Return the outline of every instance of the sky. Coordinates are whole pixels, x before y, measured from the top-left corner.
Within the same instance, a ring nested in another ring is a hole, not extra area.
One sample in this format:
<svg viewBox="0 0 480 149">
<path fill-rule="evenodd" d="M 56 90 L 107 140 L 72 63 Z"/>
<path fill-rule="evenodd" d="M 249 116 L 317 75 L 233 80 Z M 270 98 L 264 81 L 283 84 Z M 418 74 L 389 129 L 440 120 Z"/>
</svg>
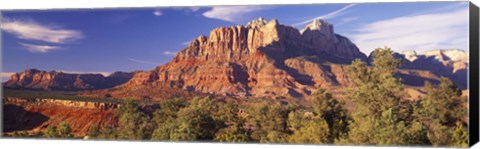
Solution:
<svg viewBox="0 0 480 149">
<path fill-rule="evenodd" d="M 117 71 L 150 70 L 157 66 L 168 62 L 192 40 L 201 35 L 208 36 L 211 30 L 218 27 L 244 25 L 254 19 L 262 17 L 268 20 L 277 19 L 281 24 L 293 26 L 300 30 L 307 24 L 316 19 L 323 19 L 334 25 L 335 33 L 345 36 L 358 46 L 361 51 L 368 55 L 374 48 L 387 46 L 396 51 L 451 49 L 460 49 L 468 51 L 468 2 L 456 2 L 372 3 L 346 4 L 286 5 L 259 5 L 199 7 L 163 7 L 108 9 L 77 9 L 55 10 L 16 10 L 2 11 L 2 16 L 0 24 L 1 34 L 2 68 L 0 78 L 4 79 L 15 72 L 20 72 L 29 68 L 35 68 L 48 71 L 57 70 L 74 73 L 99 73 L 106 74 Z"/>
</svg>

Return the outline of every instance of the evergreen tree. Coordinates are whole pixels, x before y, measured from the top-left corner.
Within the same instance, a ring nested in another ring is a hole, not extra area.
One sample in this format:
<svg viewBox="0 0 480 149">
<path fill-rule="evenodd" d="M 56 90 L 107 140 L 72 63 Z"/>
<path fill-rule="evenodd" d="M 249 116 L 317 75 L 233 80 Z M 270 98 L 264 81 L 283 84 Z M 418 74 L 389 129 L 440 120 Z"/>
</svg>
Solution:
<svg viewBox="0 0 480 149">
<path fill-rule="evenodd" d="M 468 147 L 468 129 L 464 124 L 458 123 L 452 133 L 451 144 L 453 146 L 464 147 Z"/>
<path fill-rule="evenodd" d="M 73 137 L 72 130 L 70 126 L 66 123 L 62 122 L 62 124 L 61 122 L 57 128 L 58 137 L 63 138 L 69 138 Z"/>
<path fill-rule="evenodd" d="M 151 131 L 153 130 L 152 125 L 150 122 L 150 117 L 144 113 L 139 110 L 139 106 L 133 101 L 131 100 L 127 100 L 119 107 L 118 111 L 120 125 L 118 128 L 118 135 L 119 139 L 137 140 L 148 139 L 150 138 L 152 133 Z"/>
<path fill-rule="evenodd" d="M 105 127 L 107 128 L 103 128 L 100 132 L 97 138 L 99 139 L 112 140 L 120 138 L 118 136 L 118 130 L 112 127 Z"/>
<path fill-rule="evenodd" d="M 462 136 L 468 135 L 466 129 L 467 126 L 466 119 L 467 112 L 466 111 L 465 101 L 461 97 L 461 92 L 454 83 L 447 78 L 443 77 L 440 80 L 440 84 L 436 85 L 426 82 L 425 85 L 427 91 L 427 95 L 421 100 L 419 108 L 416 109 L 416 113 L 421 121 L 428 130 L 428 137 L 431 143 L 436 146 L 463 146 L 467 144 L 468 138 Z"/>
<path fill-rule="evenodd" d="M 329 143 L 330 131 L 329 127 L 327 123 L 323 118 L 322 115 L 315 115 L 312 113 L 306 112 L 294 111 L 289 113 L 288 124 L 290 129 L 293 133 L 289 138 L 289 143 L 310 144 L 316 144 Z"/>
<path fill-rule="evenodd" d="M 368 67 L 366 63 L 360 60 L 354 60 L 348 71 L 349 77 L 353 84 L 347 89 L 345 98 L 352 100 L 356 106 L 355 113 L 352 114 L 353 121 L 350 126 L 350 130 L 348 138 L 338 141 L 338 143 L 370 144 L 387 145 L 404 145 L 413 141 L 408 138 L 423 138 L 417 135 L 424 135 L 419 125 L 412 121 L 411 114 L 403 114 L 408 110 L 404 104 L 410 104 L 401 102 L 403 98 L 407 95 L 401 82 L 401 79 L 395 77 L 396 69 L 401 65 L 400 60 L 394 58 L 392 49 L 386 48 L 384 49 L 374 49 L 373 56 L 372 68 Z"/>
<path fill-rule="evenodd" d="M 154 112 L 152 120 L 154 123 L 156 127 L 152 135 L 152 140 L 170 140 L 170 136 L 177 127 L 176 120 L 178 111 L 183 108 L 187 106 L 187 101 L 181 98 L 177 98 L 175 99 L 162 101 L 160 104 L 160 109 L 158 109 Z"/>
<path fill-rule="evenodd" d="M 100 132 L 97 126 L 95 125 L 94 125 L 90 127 L 88 132 L 87 135 L 88 136 L 92 138 L 97 138 L 99 136 Z"/>
<path fill-rule="evenodd" d="M 240 109 L 238 107 L 235 103 L 229 102 L 219 107 L 218 116 L 214 117 L 215 121 L 220 121 L 219 127 L 221 127 L 219 130 L 215 135 L 215 140 L 217 141 L 224 142 L 246 142 L 250 140 L 249 137 L 248 132 L 244 127 L 244 122 L 245 120 L 241 117 L 240 117 L 238 113 Z"/>
<path fill-rule="evenodd" d="M 175 128 L 168 133 L 170 133 L 168 137 L 172 140 L 186 140 L 190 141 L 197 140 L 212 140 L 216 131 L 215 128 L 216 128 L 215 123 L 211 115 L 211 111 L 215 111 L 216 107 L 212 102 L 210 98 L 206 97 L 204 98 L 195 98 L 191 100 L 188 106 L 180 110 L 177 115 L 178 117 L 173 122 L 178 126 L 174 126 Z M 164 127 L 156 133 L 161 133 L 161 131 L 165 131 Z"/>
<path fill-rule="evenodd" d="M 248 114 L 246 122 L 251 131 L 251 137 L 254 141 L 258 141 L 264 143 L 285 143 L 288 141 L 287 126 L 286 120 L 288 116 L 289 110 L 281 105 L 280 103 L 269 103 L 268 101 L 264 101 L 253 105 L 247 109 L 247 114 Z"/>
<path fill-rule="evenodd" d="M 56 127 L 48 126 L 46 131 L 44 133 L 44 137 L 51 138 L 56 138 L 57 136 L 57 132 Z"/>
<path fill-rule="evenodd" d="M 322 119 L 318 119 L 327 121 L 329 131 L 328 136 L 328 141 L 324 143 L 332 143 L 341 137 L 347 136 L 349 129 L 348 129 L 350 118 L 346 109 L 343 108 L 343 104 L 337 100 L 329 93 L 324 89 L 320 89 L 313 93 L 313 106 L 314 104 L 313 110 L 317 116 L 321 116 Z"/>
<path fill-rule="evenodd" d="M 66 123 L 62 122 L 56 127 L 54 126 L 49 126 L 44 134 L 45 137 L 50 138 L 72 138 L 73 136 L 71 127 Z"/>
</svg>

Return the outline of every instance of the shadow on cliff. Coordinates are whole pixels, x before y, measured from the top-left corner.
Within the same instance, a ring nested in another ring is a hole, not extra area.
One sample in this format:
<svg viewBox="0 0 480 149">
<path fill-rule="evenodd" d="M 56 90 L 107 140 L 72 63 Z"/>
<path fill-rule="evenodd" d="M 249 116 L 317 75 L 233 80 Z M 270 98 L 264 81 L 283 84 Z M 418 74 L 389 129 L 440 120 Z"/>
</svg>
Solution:
<svg viewBox="0 0 480 149">
<path fill-rule="evenodd" d="M 4 105 L 3 106 L 3 132 L 8 132 L 24 130 L 31 130 L 36 127 L 39 126 L 45 122 L 49 119 L 48 117 L 44 115 L 39 113 L 26 111 L 25 109 L 19 106 L 7 104 L 6 104 Z"/>
<path fill-rule="evenodd" d="M 429 82 L 434 84 L 438 84 L 440 83 L 439 80 L 435 79 L 427 78 L 415 75 L 403 74 L 398 73 L 394 75 L 397 77 L 402 78 L 402 82 L 406 85 L 412 86 L 421 87 L 425 85 L 425 82 Z"/>
<path fill-rule="evenodd" d="M 439 77 L 446 77 L 448 78 L 456 84 L 459 89 L 468 89 L 467 84 L 468 79 L 467 81 L 468 68 L 466 69 L 462 69 L 455 72 L 453 72 L 453 67 L 444 66 L 442 63 L 433 57 L 429 57 L 421 56 L 416 60 L 412 62 L 409 62 L 405 60 L 403 60 L 403 65 L 399 68 L 423 70 L 428 71 L 434 74 Z M 440 82 L 436 81 L 430 81 L 430 82 L 435 84 Z"/>
</svg>

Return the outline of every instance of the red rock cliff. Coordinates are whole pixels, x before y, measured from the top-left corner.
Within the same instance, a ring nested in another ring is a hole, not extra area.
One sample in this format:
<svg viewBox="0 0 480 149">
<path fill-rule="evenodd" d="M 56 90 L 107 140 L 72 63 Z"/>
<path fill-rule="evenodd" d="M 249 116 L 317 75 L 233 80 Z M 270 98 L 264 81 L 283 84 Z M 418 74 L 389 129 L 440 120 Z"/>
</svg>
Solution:
<svg viewBox="0 0 480 149">
<path fill-rule="evenodd" d="M 344 84 L 347 80 L 344 74 L 344 66 L 340 63 L 347 64 L 357 58 L 366 59 L 365 55 L 352 43 L 346 38 L 334 33 L 332 25 L 322 20 L 317 20 L 308 25 L 306 29 L 301 32 L 294 27 L 283 25 L 274 19 L 269 21 L 260 18 L 242 26 L 220 27 L 211 31 L 209 36 L 200 36 L 194 40 L 184 49 L 177 53 L 171 62 L 146 72 L 138 73 L 128 82 L 120 87 L 124 89 L 133 88 L 155 83 L 168 84 L 185 90 L 234 96 L 277 97 L 299 97 L 308 95 L 317 88 Z M 338 64 L 322 64 L 329 61 L 334 61 Z"/>
</svg>

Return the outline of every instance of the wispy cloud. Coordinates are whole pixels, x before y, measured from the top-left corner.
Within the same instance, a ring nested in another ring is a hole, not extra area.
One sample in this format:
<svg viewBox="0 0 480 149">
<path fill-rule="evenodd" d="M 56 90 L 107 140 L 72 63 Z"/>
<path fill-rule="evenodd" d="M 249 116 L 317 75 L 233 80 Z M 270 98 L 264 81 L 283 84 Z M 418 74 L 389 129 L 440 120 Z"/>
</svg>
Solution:
<svg viewBox="0 0 480 149">
<path fill-rule="evenodd" d="M 245 15 L 266 9 L 266 7 L 258 6 L 214 6 L 216 7 L 212 7 L 212 9 L 203 13 L 203 16 L 208 18 L 217 19 L 229 22 L 239 22 L 244 21 L 244 19 Z"/>
<path fill-rule="evenodd" d="M 162 16 L 164 14 L 162 10 L 166 9 L 170 9 L 174 10 L 181 11 L 185 12 L 187 14 L 199 11 L 202 8 L 200 7 L 192 6 L 194 7 L 170 7 L 158 8 L 153 11 L 153 14 L 156 16 Z"/>
<path fill-rule="evenodd" d="M 356 5 L 357 4 L 350 4 L 342 8 L 337 10 L 324 15 L 319 16 L 314 18 L 297 23 L 293 24 L 293 26 L 297 26 L 306 24 L 318 19 L 328 19 L 336 17 L 343 14 L 343 12 L 352 7 Z"/>
<path fill-rule="evenodd" d="M 188 12 L 195 12 L 201 9 L 202 7 L 193 6 L 191 7 L 172 7 L 172 9 L 178 10 L 182 10 Z"/>
<path fill-rule="evenodd" d="M 340 25 L 352 22 L 359 19 L 359 17 L 344 17 L 346 18 L 342 18 L 339 23 L 336 24 L 337 26 Z"/>
<path fill-rule="evenodd" d="M 162 16 L 163 14 L 161 10 L 159 9 L 157 9 L 152 13 L 156 16 Z"/>
<path fill-rule="evenodd" d="M 178 53 L 176 52 L 168 51 L 164 51 L 163 54 L 165 55 L 174 56 Z"/>
<path fill-rule="evenodd" d="M 190 41 L 185 41 L 187 42 L 182 42 L 181 45 L 186 46 L 190 44 L 192 42 Z"/>
<path fill-rule="evenodd" d="M 8 80 L 11 76 L 12 75 L 16 73 L 12 72 L 0 72 L 0 81 L 3 82 Z"/>
<path fill-rule="evenodd" d="M 57 50 L 62 48 L 58 46 L 41 45 L 30 44 L 24 43 L 19 43 L 20 45 L 29 51 L 35 53 L 45 53 L 49 52 L 53 50 Z"/>
<path fill-rule="evenodd" d="M 1 20 L 0 28 L 4 31 L 16 35 L 18 38 L 30 40 L 35 40 L 42 41 L 59 44 L 79 39 L 83 37 L 82 32 L 77 30 L 65 29 L 59 27 L 53 26 L 43 25 L 36 22 L 32 20 L 19 20 L 5 18 Z"/>
<path fill-rule="evenodd" d="M 157 65 L 161 63 L 159 63 L 153 62 L 141 60 L 130 58 L 128 58 L 128 60 L 133 62 L 146 64 Z"/>
<path fill-rule="evenodd" d="M 414 13 L 408 16 L 422 15 L 424 14 L 439 13 L 448 11 L 457 10 L 461 8 L 469 7 L 469 2 L 467 1 L 458 1 L 451 4 L 447 5 L 443 7 L 439 7 L 431 9 L 423 10 L 416 13 Z"/>
<path fill-rule="evenodd" d="M 201 7 L 188 7 L 187 9 L 191 11 L 195 12 L 199 10 L 200 10 Z"/>
<path fill-rule="evenodd" d="M 56 70 L 57 72 L 61 72 L 71 74 L 100 74 L 106 77 L 107 76 L 108 76 L 113 73 L 109 72 L 90 72 L 76 71 L 72 71 L 60 70 Z"/>
<path fill-rule="evenodd" d="M 350 37 L 364 53 L 368 54 L 374 49 L 379 47 L 388 46 L 397 51 L 410 50 L 421 50 L 444 49 L 458 48 L 468 50 L 468 35 L 469 31 L 468 26 L 469 21 L 468 16 L 468 8 L 444 12 L 400 17 L 378 21 L 359 27 Z"/>
</svg>

